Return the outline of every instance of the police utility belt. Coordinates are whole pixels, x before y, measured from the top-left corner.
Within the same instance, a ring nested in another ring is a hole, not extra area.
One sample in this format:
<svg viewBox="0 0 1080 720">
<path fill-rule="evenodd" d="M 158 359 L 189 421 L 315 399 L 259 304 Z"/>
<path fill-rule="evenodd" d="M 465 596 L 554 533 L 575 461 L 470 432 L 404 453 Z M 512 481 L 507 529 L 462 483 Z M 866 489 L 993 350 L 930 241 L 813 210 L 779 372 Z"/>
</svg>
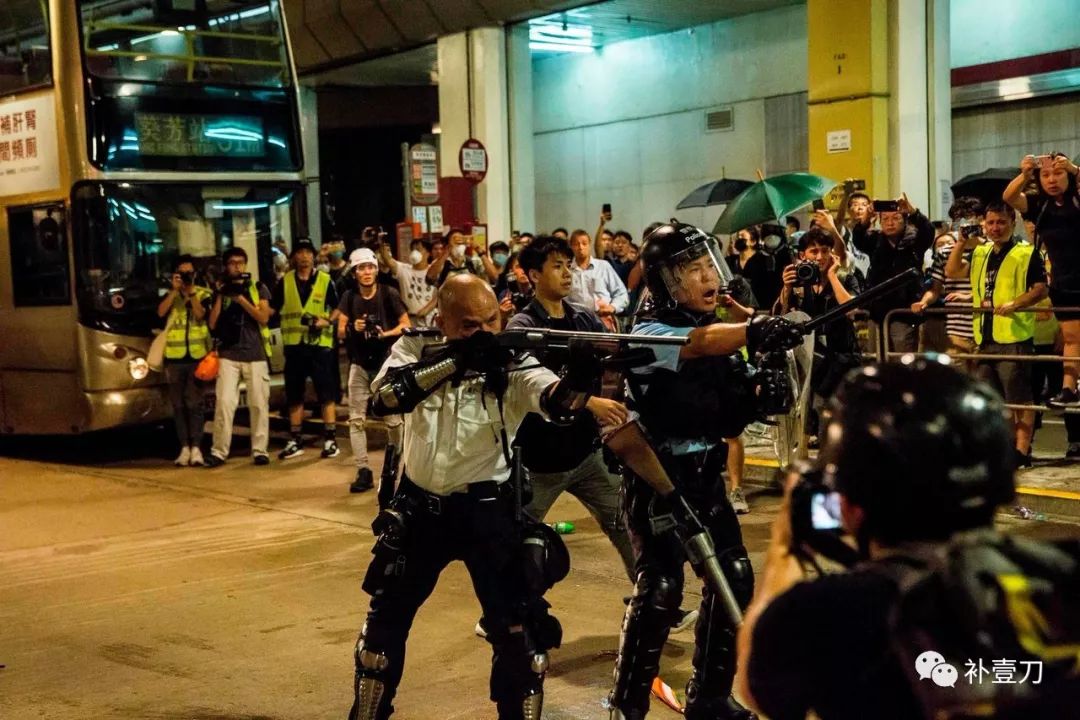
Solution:
<svg viewBox="0 0 1080 720">
<path fill-rule="evenodd" d="M 438 516 L 458 508 L 464 508 L 476 503 L 510 499 L 513 494 L 512 484 L 508 482 L 486 481 L 470 483 L 465 491 L 452 493 L 448 495 L 439 495 L 428 491 L 413 483 L 404 472 L 396 494 L 407 499 L 413 507 L 434 516 Z"/>
</svg>

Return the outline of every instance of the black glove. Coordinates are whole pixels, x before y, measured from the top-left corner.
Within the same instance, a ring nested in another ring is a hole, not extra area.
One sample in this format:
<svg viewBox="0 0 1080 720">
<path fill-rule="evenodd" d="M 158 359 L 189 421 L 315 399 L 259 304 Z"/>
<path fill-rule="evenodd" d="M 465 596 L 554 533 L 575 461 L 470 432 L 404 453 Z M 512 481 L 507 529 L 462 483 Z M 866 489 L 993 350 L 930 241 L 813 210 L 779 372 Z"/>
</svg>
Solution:
<svg viewBox="0 0 1080 720">
<path fill-rule="evenodd" d="M 450 341 L 448 346 L 458 362 L 461 372 L 470 371 L 485 374 L 492 370 L 504 368 L 512 359 L 512 353 L 507 349 L 500 346 L 495 335 L 485 331 L 478 331 L 467 337 Z"/>
<path fill-rule="evenodd" d="M 570 340 L 568 346 L 569 356 L 567 364 L 567 371 L 563 379 L 567 384 L 568 389 L 578 392 L 591 393 L 600 379 L 602 371 L 601 361 L 597 356 L 593 345 L 585 340 L 575 338 Z"/>
<path fill-rule="evenodd" d="M 747 342 L 747 347 L 751 357 L 774 351 L 785 351 L 793 349 L 803 344 L 803 326 L 778 316 L 756 315 L 748 321 L 746 330 Z"/>
<path fill-rule="evenodd" d="M 786 367 L 778 366 L 774 363 L 766 363 L 760 367 L 754 377 L 757 406 L 759 413 L 763 416 L 778 415 L 786 413 L 790 410 L 792 402 L 792 390 Z"/>
</svg>

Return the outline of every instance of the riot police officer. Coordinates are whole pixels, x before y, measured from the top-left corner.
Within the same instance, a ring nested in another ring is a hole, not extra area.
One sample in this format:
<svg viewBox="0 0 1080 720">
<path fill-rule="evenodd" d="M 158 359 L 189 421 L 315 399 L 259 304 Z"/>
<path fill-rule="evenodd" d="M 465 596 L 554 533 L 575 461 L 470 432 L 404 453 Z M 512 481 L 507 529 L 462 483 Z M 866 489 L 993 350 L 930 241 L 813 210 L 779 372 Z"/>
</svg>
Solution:
<svg viewBox="0 0 1080 720">
<path fill-rule="evenodd" d="M 612 718 L 638 719 L 647 714 L 651 682 L 658 673 L 660 653 L 682 598 L 683 566 L 688 557 L 674 529 L 700 523 L 710 532 L 720 566 L 740 606 L 746 607 L 753 593 L 753 574 L 736 516 L 727 498 L 722 474 L 726 458 L 725 438 L 736 437 L 754 417 L 783 411 L 791 393 L 782 374 L 767 363 L 756 369 L 743 360 L 738 349 L 748 345 L 752 357 L 762 357 L 799 345 L 802 335 L 799 327 L 779 317 L 754 316 L 745 324 L 720 323 L 716 316 L 717 304 L 731 276 L 715 240 L 697 228 L 675 222 L 657 227 L 646 238 L 642 255 L 646 281 L 654 307 L 632 333 L 657 336 L 688 336 L 687 346 L 655 349 L 656 362 L 627 376 L 635 410 L 676 490 L 663 496 L 634 472 L 625 473 L 628 523 L 637 553 L 635 590 L 625 616 L 611 699 Z M 686 718 L 753 718 L 752 714 L 730 697 L 735 673 L 735 626 L 714 590 L 706 584 L 695 634 L 694 672 L 687 686 Z"/>
<path fill-rule="evenodd" d="M 379 537 L 363 586 L 373 599 L 356 647 L 355 699 L 349 720 L 383 720 L 393 713 L 392 701 L 402 674 L 406 641 L 415 613 L 433 590 L 440 573 L 452 560 L 464 560 L 482 608 L 488 640 L 494 647 L 490 693 L 501 720 L 539 720 L 543 678 L 547 665 L 546 649 L 560 645 L 561 631 L 541 594 L 569 570 L 566 552 L 556 534 L 541 523 L 515 523 L 519 499 L 512 483 L 507 441 L 530 411 L 567 423 L 585 404 L 593 382 L 591 362 L 580 369 L 572 362 L 563 380 L 527 356 L 512 358 L 496 341 L 501 317 L 498 302 L 488 283 L 468 273 L 448 277 L 440 289 L 437 323 L 449 343 L 432 355 L 425 352 L 426 338 L 405 337 L 398 341 L 373 384 L 376 414 L 406 413 L 403 477 L 397 493 L 372 527 Z"/>
</svg>

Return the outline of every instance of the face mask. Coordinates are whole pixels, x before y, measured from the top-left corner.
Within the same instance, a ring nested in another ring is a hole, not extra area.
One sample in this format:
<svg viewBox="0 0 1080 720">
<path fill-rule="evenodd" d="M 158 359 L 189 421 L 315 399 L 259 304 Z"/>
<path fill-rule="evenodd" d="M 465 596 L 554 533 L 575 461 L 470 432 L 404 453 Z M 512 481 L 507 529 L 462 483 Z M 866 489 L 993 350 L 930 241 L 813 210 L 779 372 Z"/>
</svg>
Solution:
<svg viewBox="0 0 1080 720">
<path fill-rule="evenodd" d="M 456 244 L 452 246 L 450 253 L 452 257 L 456 260 L 460 260 L 464 258 L 466 253 L 466 247 L 463 245 Z"/>
<path fill-rule="evenodd" d="M 773 235 L 765 236 L 763 243 L 766 250 L 770 252 L 773 252 L 781 247 L 783 241 L 779 236 Z"/>
<path fill-rule="evenodd" d="M 412 250 L 409 255 L 409 260 L 410 264 L 415 265 L 421 262 L 423 258 L 422 253 L 418 250 Z"/>
<path fill-rule="evenodd" d="M 742 252 L 746 250 L 748 246 L 747 240 L 741 237 L 734 240 L 734 249 L 738 252 Z"/>
<path fill-rule="evenodd" d="M 501 267 L 505 266 L 508 259 L 508 255 L 504 253 L 497 253 L 492 256 L 493 263 Z"/>
<path fill-rule="evenodd" d="M 344 251 L 335 251 L 330 253 L 331 258 L 335 260 L 341 260 L 344 256 Z"/>
<path fill-rule="evenodd" d="M 317 270 L 323 272 L 329 272 L 331 267 L 327 264 L 321 263 L 317 266 Z"/>
</svg>

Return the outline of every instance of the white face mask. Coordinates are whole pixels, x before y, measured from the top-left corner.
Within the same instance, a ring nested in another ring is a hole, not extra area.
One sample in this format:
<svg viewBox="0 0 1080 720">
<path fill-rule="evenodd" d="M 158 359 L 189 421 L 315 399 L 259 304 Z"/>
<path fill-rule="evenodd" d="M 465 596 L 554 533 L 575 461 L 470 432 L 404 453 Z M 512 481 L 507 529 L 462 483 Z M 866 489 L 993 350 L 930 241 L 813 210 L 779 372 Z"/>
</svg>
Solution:
<svg viewBox="0 0 1080 720">
<path fill-rule="evenodd" d="M 329 264 L 324 263 L 317 265 L 317 270 L 327 273 L 331 270 Z"/>
<path fill-rule="evenodd" d="M 423 257 L 422 253 L 418 250 L 412 250 L 409 255 L 409 263 L 415 265 L 420 263 Z"/>
<path fill-rule="evenodd" d="M 465 245 L 456 244 L 451 247 L 451 256 L 456 260 L 460 260 L 464 258 L 466 253 L 466 249 Z"/>
</svg>

